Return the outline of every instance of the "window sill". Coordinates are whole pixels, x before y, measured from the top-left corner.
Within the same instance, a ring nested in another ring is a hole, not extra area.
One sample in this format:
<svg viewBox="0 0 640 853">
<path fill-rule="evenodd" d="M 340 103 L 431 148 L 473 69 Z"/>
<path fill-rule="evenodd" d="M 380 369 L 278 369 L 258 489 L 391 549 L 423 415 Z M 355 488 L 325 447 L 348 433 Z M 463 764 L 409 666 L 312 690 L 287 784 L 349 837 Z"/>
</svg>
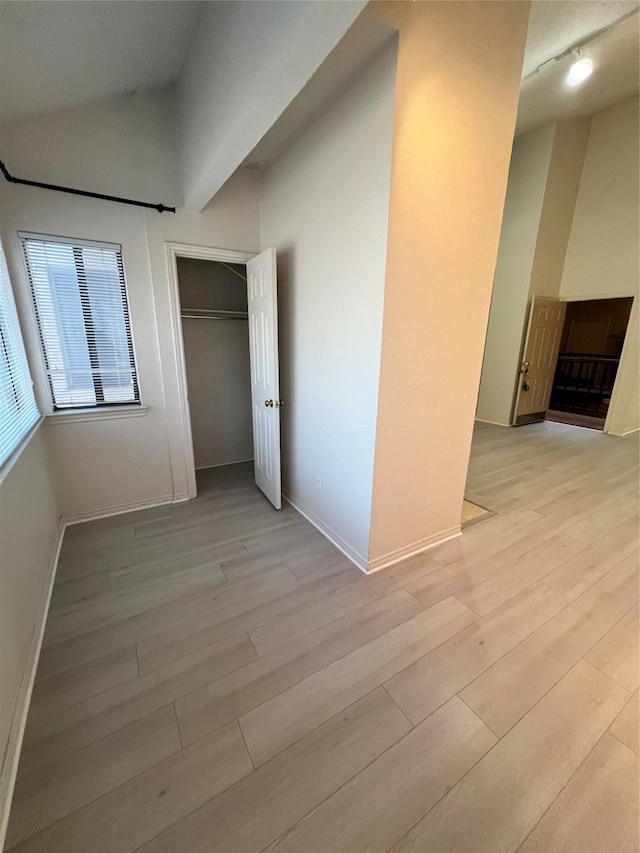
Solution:
<svg viewBox="0 0 640 853">
<path fill-rule="evenodd" d="M 46 415 L 46 425 L 54 425 L 67 423 L 140 417 L 146 416 L 149 410 L 149 406 L 111 406 L 103 409 L 97 408 L 74 409 L 67 411 L 60 410 Z"/>
</svg>

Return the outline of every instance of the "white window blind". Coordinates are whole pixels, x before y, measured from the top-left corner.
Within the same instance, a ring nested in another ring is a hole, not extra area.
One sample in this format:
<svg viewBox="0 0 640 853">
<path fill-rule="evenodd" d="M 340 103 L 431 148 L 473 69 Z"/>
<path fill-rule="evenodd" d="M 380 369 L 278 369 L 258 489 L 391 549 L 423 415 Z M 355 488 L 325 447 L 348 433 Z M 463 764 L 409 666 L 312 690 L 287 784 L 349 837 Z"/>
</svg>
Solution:
<svg viewBox="0 0 640 853">
<path fill-rule="evenodd" d="M 34 397 L 33 388 L 18 321 L 4 252 L 0 243 L 0 465 L 6 460 L 26 434 L 40 417 Z"/>
<path fill-rule="evenodd" d="M 132 404 L 140 403 L 121 250 L 120 246 L 21 234 L 22 241 L 48 376 L 55 409 Z"/>
</svg>

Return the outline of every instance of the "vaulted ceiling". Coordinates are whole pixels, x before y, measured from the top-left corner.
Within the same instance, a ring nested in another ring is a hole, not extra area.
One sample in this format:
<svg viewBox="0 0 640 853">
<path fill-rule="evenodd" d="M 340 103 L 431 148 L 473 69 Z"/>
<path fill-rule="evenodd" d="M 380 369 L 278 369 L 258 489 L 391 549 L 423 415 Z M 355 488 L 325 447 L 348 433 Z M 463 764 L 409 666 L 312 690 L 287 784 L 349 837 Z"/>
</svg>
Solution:
<svg viewBox="0 0 640 853">
<path fill-rule="evenodd" d="M 123 92 L 164 85 L 176 80 L 201 3 L 188 0 L 145 0 L 141 2 L 102 0 L 35 0 L 31 2 L 1 0 L 0 8 L 0 112 L 5 117 L 15 117 L 45 110 L 55 110 Z"/>
<path fill-rule="evenodd" d="M 0 114 L 7 118 L 66 107 L 119 93 L 169 84 L 177 79 L 203 3 L 192 0 L 120 0 L 44 0 L 4 0 L 0 4 Z M 594 74 L 580 89 L 569 89 L 563 82 L 572 57 L 546 64 L 537 74 L 523 81 L 518 118 L 518 132 L 558 118 L 590 113 L 638 92 L 638 24 L 640 15 L 635 15 L 590 43 L 584 50 L 594 61 Z M 522 77 L 582 39 L 606 27 L 639 6 L 637 0 L 533 0 Z"/>
<path fill-rule="evenodd" d="M 578 88 L 567 87 L 565 79 L 574 58 L 570 55 L 553 62 L 554 58 L 575 44 L 608 27 L 638 8 L 638 2 L 620 2 L 613 0 L 544 0 L 532 3 L 524 62 L 518 114 L 517 129 L 520 133 L 539 125 L 558 119 L 590 114 L 638 93 L 640 64 L 639 49 L 639 14 L 634 14 L 586 44 L 582 53 L 593 61 L 594 73 Z M 541 70 L 529 77 L 539 66 Z"/>
</svg>

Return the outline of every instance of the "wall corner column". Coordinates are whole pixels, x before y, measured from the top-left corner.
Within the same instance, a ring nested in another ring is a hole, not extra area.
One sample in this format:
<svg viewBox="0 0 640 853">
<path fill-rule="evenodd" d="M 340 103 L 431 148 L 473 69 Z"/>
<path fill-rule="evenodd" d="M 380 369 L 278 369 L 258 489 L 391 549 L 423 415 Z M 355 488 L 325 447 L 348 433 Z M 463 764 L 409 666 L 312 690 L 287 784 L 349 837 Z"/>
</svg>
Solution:
<svg viewBox="0 0 640 853">
<path fill-rule="evenodd" d="M 371 569 L 404 557 L 459 528 L 486 329 L 514 129 L 529 10 L 529 3 L 398 2 L 373 4 L 376 13 L 399 29 L 399 43 L 381 362 L 375 455 L 369 561 Z"/>
</svg>

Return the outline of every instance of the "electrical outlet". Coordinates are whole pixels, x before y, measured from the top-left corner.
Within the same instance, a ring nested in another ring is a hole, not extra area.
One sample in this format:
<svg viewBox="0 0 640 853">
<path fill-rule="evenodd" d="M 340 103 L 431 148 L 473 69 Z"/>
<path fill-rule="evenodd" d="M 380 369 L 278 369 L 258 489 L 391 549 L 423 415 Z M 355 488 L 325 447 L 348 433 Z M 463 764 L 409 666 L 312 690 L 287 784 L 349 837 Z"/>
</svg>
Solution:
<svg viewBox="0 0 640 853">
<path fill-rule="evenodd" d="M 323 489 L 323 481 L 321 476 L 317 476 L 317 477 L 316 481 L 317 489 L 320 493 Z"/>
</svg>

